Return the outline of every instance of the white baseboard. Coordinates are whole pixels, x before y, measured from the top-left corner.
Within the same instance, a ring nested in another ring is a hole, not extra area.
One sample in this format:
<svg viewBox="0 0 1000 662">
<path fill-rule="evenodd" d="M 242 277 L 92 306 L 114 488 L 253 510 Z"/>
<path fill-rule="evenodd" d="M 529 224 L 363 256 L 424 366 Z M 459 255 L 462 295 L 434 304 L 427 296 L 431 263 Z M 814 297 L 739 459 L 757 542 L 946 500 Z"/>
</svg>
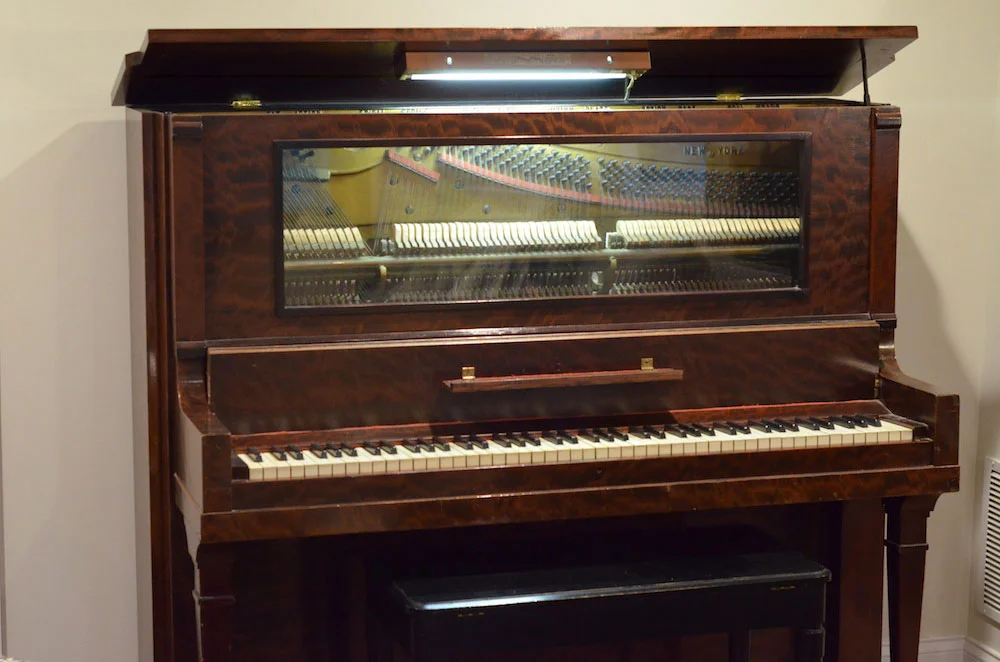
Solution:
<svg viewBox="0 0 1000 662">
<path fill-rule="evenodd" d="M 1000 653 L 988 648 L 981 644 L 968 638 L 965 642 L 965 657 L 964 662 L 1000 662 Z"/>
<path fill-rule="evenodd" d="M 968 646 L 971 642 L 967 641 L 965 637 L 947 637 L 922 640 L 919 647 L 919 662 L 1000 662 L 1000 657 L 994 657 L 977 645 L 977 651 L 984 651 L 984 653 L 975 652 L 971 654 Z M 890 662 L 888 643 L 884 643 L 882 651 L 882 662 Z"/>
</svg>

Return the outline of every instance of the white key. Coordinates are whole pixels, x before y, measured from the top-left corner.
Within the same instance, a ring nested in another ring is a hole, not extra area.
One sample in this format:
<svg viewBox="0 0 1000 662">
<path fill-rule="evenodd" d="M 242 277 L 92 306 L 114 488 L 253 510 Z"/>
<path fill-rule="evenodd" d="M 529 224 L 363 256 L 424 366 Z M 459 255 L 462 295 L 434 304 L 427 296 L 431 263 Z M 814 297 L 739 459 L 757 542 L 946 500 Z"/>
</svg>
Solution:
<svg viewBox="0 0 1000 662">
<path fill-rule="evenodd" d="M 546 463 L 557 462 L 569 462 L 571 459 L 571 451 L 565 443 L 557 444 L 552 441 L 545 439 L 541 439 L 540 442 L 542 447 L 546 449 L 545 458 Z"/>
<path fill-rule="evenodd" d="M 464 460 L 463 467 L 472 468 L 480 466 L 480 455 L 473 450 L 464 448 L 451 442 L 451 447 L 456 454 L 463 456 Z"/>
<path fill-rule="evenodd" d="M 286 452 L 286 462 L 290 469 L 291 479 L 301 479 L 306 478 L 306 468 L 309 463 L 305 458 L 304 453 L 301 460 L 294 458 L 291 452 Z"/>
<path fill-rule="evenodd" d="M 345 452 L 342 452 L 341 460 L 342 460 L 345 466 L 345 475 L 350 476 L 372 473 L 370 467 L 365 471 L 365 461 L 355 449 L 356 454 L 352 456 Z"/>
<path fill-rule="evenodd" d="M 287 480 L 291 478 L 291 467 L 287 461 L 280 459 L 275 453 L 269 452 L 266 454 L 273 463 L 276 473 L 276 480 Z M 285 455 L 286 459 L 289 456 Z"/>
<path fill-rule="evenodd" d="M 315 452 L 311 450 L 303 451 L 303 456 L 310 458 L 316 468 L 317 476 L 320 477 L 329 477 L 333 476 L 333 469 L 332 456 L 328 453 L 324 453 L 323 457 L 318 456 Z"/>
<path fill-rule="evenodd" d="M 254 481 L 264 480 L 264 467 L 265 467 L 262 456 L 260 462 L 256 461 L 249 454 L 241 453 L 237 455 L 242 462 L 248 467 L 249 473 L 249 480 Z"/>
<path fill-rule="evenodd" d="M 401 468 L 408 467 L 412 471 L 425 471 L 427 467 L 426 457 L 424 453 L 416 453 L 401 445 L 398 445 L 397 450 L 401 457 Z"/>
</svg>

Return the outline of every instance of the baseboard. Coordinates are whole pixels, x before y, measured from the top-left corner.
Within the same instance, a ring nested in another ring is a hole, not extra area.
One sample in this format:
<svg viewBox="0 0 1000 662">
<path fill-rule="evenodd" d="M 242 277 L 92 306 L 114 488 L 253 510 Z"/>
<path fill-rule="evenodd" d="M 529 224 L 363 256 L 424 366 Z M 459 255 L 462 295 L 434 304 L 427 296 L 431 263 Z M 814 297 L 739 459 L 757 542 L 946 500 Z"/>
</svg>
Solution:
<svg viewBox="0 0 1000 662">
<path fill-rule="evenodd" d="M 985 656 L 977 657 L 981 653 L 975 652 L 970 653 L 969 644 L 965 637 L 949 637 L 945 638 L 924 639 L 920 642 L 918 662 L 1000 662 L 999 658 L 986 653 Z M 882 650 L 882 662 L 890 662 L 889 645 L 885 643 Z M 977 646 L 977 650 L 986 650 Z"/>
<path fill-rule="evenodd" d="M 986 647 L 968 638 L 965 642 L 965 657 L 964 662 L 1000 662 L 1000 653 Z"/>
</svg>

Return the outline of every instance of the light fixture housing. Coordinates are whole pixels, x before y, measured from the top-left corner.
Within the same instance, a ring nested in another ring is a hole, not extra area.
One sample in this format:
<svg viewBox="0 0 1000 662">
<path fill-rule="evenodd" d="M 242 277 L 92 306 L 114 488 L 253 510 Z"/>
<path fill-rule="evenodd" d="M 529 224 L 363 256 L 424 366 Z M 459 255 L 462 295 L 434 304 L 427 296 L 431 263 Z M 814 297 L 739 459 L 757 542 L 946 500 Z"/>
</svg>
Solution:
<svg viewBox="0 0 1000 662">
<path fill-rule="evenodd" d="M 646 51 L 563 51 L 541 52 L 509 51 L 472 51 L 440 52 L 415 51 L 404 53 L 403 79 L 418 81 L 489 82 L 547 81 L 592 81 L 637 78 L 650 69 L 650 54 Z"/>
</svg>

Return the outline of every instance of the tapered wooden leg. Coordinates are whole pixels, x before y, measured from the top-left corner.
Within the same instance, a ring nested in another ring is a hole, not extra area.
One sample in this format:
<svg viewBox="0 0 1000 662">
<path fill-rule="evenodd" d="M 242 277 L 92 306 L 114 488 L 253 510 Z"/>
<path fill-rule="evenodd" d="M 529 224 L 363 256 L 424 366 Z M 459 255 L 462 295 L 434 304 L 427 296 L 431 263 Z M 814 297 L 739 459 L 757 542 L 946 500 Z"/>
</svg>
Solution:
<svg viewBox="0 0 1000 662">
<path fill-rule="evenodd" d="M 937 501 L 938 495 L 887 499 L 885 506 L 888 519 L 886 540 L 887 560 L 890 655 L 891 662 L 917 662 L 918 656 L 927 541 L 927 520 Z"/>
<path fill-rule="evenodd" d="M 198 548 L 196 561 L 194 598 L 197 623 L 199 658 L 201 662 L 233 662 L 232 641 L 235 599 L 233 587 L 233 551 L 228 545 L 202 545 Z"/>
</svg>

